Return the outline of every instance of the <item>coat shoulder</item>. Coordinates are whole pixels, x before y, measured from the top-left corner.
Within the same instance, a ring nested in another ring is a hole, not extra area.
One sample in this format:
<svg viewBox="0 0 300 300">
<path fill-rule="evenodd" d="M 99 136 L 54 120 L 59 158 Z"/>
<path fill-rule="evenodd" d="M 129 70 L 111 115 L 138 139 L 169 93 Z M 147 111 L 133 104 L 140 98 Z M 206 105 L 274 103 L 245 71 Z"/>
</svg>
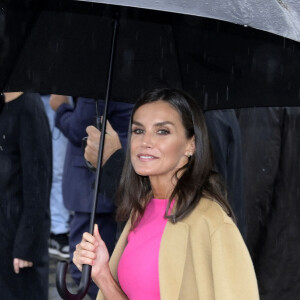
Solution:
<svg viewBox="0 0 300 300">
<path fill-rule="evenodd" d="M 221 227 L 225 224 L 230 224 L 228 225 L 236 226 L 231 217 L 229 217 L 219 203 L 212 199 L 202 197 L 196 207 L 186 219 L 186 223 L 191 224 L 199 224 L 204 222 L 207 226 L 211 234 L 212 234 Z"/>
</svg>

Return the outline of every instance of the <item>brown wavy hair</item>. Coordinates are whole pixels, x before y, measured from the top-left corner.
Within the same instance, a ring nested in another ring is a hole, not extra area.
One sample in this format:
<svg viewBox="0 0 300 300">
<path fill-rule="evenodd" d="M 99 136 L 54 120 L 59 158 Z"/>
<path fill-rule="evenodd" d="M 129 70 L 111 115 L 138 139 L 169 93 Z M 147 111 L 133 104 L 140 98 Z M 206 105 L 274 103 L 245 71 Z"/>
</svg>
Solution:
<svg viewBox="0 0 300 300">
<path fill-rule="evenodd" d="M 133 117 L 137 109 L 143 105 L 162 100 L 170 104 L 178 112 L 181 117 L 182 123 L 185 129 L 185 134 L 188 139 L 195 137 L 195 152 L 189 159 L 188 163 L 173 175 L 177 177 L 177 182 L 169 200 L 164 217 L 175 223 L 189 214 L 196 206 L 202 197 L 204 196 L 218 202 L 222 206 L 226 213 L 234 219 L 233 213 L 227 200 L 227 194 L 226 189 L 221 177 L 214 169 L 214 163 L 212 151 L 204 118 L 202 111 L 195 101 L 188 95 L 182 91 L 168 88 L 156 89 L 145 92 L 138 100 L 133 109 L 130 122 L 128 136 L 128 146 L 123 170 L 117 195 L 118 207 L 116 216 L 118 221 L 124 221 L 128 219 L 131 213 L 131 219 L 133 226 L 142 217 L 146 206 L 152 196 L 150 181 L 148 177 L 138 175 L 134 170 L 131 162 L 130 153 L 131 128 Z M 172 199 L 176 199 L 176 204 L 170 214 L 168 214 L 169 209 Z M 178 172 L 182 170 L 181 176 L 178 178 Z"/>
</svg>

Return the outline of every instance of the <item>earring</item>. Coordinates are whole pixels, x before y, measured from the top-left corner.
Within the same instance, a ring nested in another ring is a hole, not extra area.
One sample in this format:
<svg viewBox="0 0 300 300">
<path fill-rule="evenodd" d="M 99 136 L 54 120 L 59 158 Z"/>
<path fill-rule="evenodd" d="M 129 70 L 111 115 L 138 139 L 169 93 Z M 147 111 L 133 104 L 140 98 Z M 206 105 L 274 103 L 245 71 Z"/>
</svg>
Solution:
<svg viewBox="0 0 300 300">
<path fill-rule="evenodd" d="M 186 155 L 189 159 L 192 155 L 192 153 L 191 152 L 187 152 Z"/>
</svg>

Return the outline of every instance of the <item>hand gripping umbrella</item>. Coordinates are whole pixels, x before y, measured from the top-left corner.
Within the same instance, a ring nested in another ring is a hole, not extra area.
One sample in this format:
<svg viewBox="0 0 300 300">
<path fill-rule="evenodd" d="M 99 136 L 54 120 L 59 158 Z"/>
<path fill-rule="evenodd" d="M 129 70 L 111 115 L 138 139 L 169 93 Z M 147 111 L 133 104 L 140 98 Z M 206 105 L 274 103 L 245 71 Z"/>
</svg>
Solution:
<svg viewBox="0 0 300 300">
<path fill-rule="evenodd" d="M 68 267 L 68 263 L 65 261 L 60 261 L 57 266 L 56 280 L 56 284 L 58 292 L 63 300 L 81 300 L 86 294 L 88 290 L 91 278 L 91 266 L 87 265 L 83 265 L 81 278 L 78 290 L 76 294 L 71 293 L 68 289 L 66 283 L 66 276 Z M 100 129 L 100 118 L 99 114 L 96 121 L 98 129 L 103 133 L 107 132 L 106 131 L 106 126 L 107 114 L 109 102 L 110 91 L 112 78 L 113 65 L 117 32 L 118 22 L 118 15 L 117 12 L 114 21 L 112 39 L 110 60 L 108 74 L 107 85 L 103 115 L 102 124 Z M 98 159 L 96 172 L 94 193 L 93 200 L 93 205 L 90 218 L 89 233 L 93 234 L 97 204 L 99 188 L 99 181 L 101 174 L 101 168 L 103 152 L 105 134 L 101 135 L 99 150 L 98 155 Z M 98 115 L 97 103 L 96 101 L 96 112 Z"/>
</svg>

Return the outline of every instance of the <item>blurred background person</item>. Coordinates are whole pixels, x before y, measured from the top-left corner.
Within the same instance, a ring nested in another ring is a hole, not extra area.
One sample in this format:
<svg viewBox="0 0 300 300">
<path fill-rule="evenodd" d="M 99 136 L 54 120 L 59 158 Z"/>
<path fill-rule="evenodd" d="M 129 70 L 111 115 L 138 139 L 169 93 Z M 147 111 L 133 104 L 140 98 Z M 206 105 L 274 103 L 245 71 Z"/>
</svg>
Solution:
<svg viewBox="0 0 300 300">
<path fill-rule="evenodd" d="M 299 298 L 300 286 L 300 256 L 300 204 L 300 136 L 299 132 L 300 124 L 300 107 L 256 107 L 254 108 L 241 108 L 239 114 L 243 151 L 243 175 L 245 191 L 245 203 L 246 231 L 245 240 L 251 254 L 257 276 L 261 300 L 271 300 L 275 299 L 286 300 Z"/>
<path fill-rule="evenodd" d="M 234 109 L 228 109 L 224 110 L 216 110 L 206 111 L 204 114 L 207 127 L 212 147 L 217 170 L 222 176 L 226 184 L 228 201 L 232 208 L 236 218 L 237 225 L 243 237 L 245 234 L 245 219 L 244 212 L 245 208 L 243 190 L 242 152 L 241 137 L 239 124 L 236 113 Z"/>
<path fill-rule="evenodd" d="M 80 241 L 83 233 L 89 230 L 90 214 L 93 204 L 95 177 L 95 172 L 91 172 L 87 166 L 84 156 L 84 147 L 83 138 L 87 137 L 86 128 L 91 125 L 96 125 L 96 99 L 80 98 L 74 101 L 74 106 L 70 104 L 67 96 L 51 95 L 50 104 L 53 110 L 56 111 L 55 124 L 68 139 L 67 150 L 65 160 L 63 178 L 63 195 L 66 208 L 71 210 L 69 243 L 70 247 L 70 274 L 78 285 L 81 278 L 81 273 L 72 262 L 72 258 L 75 247 Z M 116 240 L 117 224 L 115 220 L 115 204 L 111 194 L 107 191 L 111 189 L 107 189 L 99 194 L 98 205 L 96 209 L 95 222 L 99 226 L 100 232 L 108 247 L 110 253 L 113 251 Z M 118 134 L 119 138 L 120 147 L 126 148 L 129 119 L 131 114 L 132 104 L 115 102 L 111 102 L 108 111 L 108 118 L 113 127 Z M 95 300 L 98 289 L 92 281 L 88 293 L 91 298 Z M 97 99 L 99 106 L 99 115 L 103 115 L 103 101 Z M 110 172 L 115 172 L 116 168 L 111 168 Z M 108 186 L 116 183 L 110 182 Z"/>
<path fill-rule="evenodd" d="M 57 256 L 61 259 L 69 259 L 69 240 L 68 236 L 69 232 L 69 213 L 64 204 L 62 190 L 62 184 L 63 170 L 66 151 L 67 143 L 67 139 L 54 124 L 55 113 L 50 106 L 50 95 L 41 95 L 49 122 L 52 138 L 53 167 L 52 185 L 51 189 L 50 200 L 51 226 L 51 231 L 49 241 L 49 254 Z"/>
<path fill-rule="evenodd" d="M 48 241 L 50 230 L 50 220 L 49 201 L 51 185 L 52 167 L 52 156 L 51 135 L 47 118 L 42 102 L 38 94 L 21 93 L 5 93 L 5 101 L 0 113 L 0 239 L 0 282 L 1 298 L 13 300 L 18 299 L 28 299 L 33 300 L 48 299 L 48 280 L 49 266 Z"/>
</svg>

